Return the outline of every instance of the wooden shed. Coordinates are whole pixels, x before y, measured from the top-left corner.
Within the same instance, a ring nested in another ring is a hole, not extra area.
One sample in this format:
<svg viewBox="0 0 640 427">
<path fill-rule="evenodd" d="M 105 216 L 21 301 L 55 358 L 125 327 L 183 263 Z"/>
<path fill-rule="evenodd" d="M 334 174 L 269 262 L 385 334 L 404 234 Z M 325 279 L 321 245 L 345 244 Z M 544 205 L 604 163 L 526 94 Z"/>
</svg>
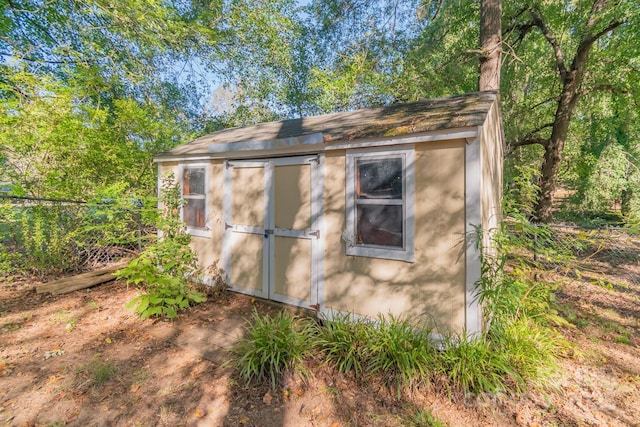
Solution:
<svg viewBox="0 0 640 427">
<path fill-rule="evenodd" d="M 231 290 L 315 310 L 327 316 L 343 313 L 374 317 L 381 313 L 431 319 L 439 330 L 475 333 L 481 330 L 481 310 L 476 297 L 476 284 L 481 275 L 480 254 L 475 244 L 476 229 L 487 231 L 496 228 L 501 212 L 503 141 L 500 112 L 496 92 L 481 92 L 404 104 L 266 123 L 243 128 L 225 129 L 199 138 L 155 157 L 160 176 L 172 170 L 179 180 L 186 203 L 182 214 L 202 266 L 218 261 Z"/>
</svg>

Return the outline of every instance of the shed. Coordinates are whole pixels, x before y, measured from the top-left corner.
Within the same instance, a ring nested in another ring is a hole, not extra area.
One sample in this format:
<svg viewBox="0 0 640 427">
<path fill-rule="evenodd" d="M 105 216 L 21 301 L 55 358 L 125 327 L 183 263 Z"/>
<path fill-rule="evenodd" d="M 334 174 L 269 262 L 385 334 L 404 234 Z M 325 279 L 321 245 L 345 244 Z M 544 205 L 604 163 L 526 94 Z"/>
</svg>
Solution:
<svg viewBox="0 0 640 427">
<path fill-rule="evenodd" d="M 232 290 L 263 298 L 312 309 L 330 317 L 339 312 L 375 318 L 379 313 L 432 319 L 439 331 L 476 333 L 481 330 L 481 308 L 477 300 L 476 285 L 481 276 L 480 253 L 475 242 L 478 230 L 495 230 L 501 214 L 503 138 L 497 93 L 481 92 L 415 102 L 273 122 L 215 132 L 155 156 L 160 175 L 174 171 L 186 202 L 181 212 L 202 266 L 218 261 L 224 272 L 224 278 Z"/>
</svg>

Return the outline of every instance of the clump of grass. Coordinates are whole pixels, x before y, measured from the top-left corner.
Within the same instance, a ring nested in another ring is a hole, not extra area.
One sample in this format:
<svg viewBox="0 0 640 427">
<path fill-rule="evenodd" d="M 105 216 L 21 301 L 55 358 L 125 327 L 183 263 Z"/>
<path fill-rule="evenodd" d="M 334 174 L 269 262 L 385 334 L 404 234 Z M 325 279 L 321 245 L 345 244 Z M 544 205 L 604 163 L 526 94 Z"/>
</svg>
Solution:
<svg viewBox="0 0 640 427">
<path fill-rule="evenodd" d="M 320 336 L 318 343 L 324 355 L 325 361 L 334 365 L 340 373 L 346 374 L 353 372 L 357 377 L 362 374 L 367 362 L 367 344 L 369 339 L 371 326 L 369 323 L 359 319 L 351 319 L 348 314 L 338 314 L 330 320 L 326 320 L 321 328 L 319 328 Z"/>
<path fill-rule="evenodd" d="M 309 354 L 314 345 L 317 338 L 317 326 L 312 319 L 295 317 L 283 309 L 272 317 L 268 315 L 262 317 L 255 310 L 253 314 L 253 322 L 246 328 L 246 336 L 241 340 L 236 349 L 240 356 L 236 362 L 241 377 L 248 381 L 255 380 L 261 381 L 269 380 L 274 390 L 279 379 L 287 369 L 298 369 L 298 372 L 302 372 L 302 363 Z"/>
<path fill-rule="evenodd" d="M 557 356 L 567 345 L 560 335 L 550 328 L 539 325 L 526 316 L 522 316 L 514 321 L 500 325 L 495 325 L 490 332 L 489 336 L 495 353 L 500 354 L 505 363 L 510 367 L 511 377 L 514 381 L 514 386 L 517 391 L 523 391 L 529 383 L 534 382 L 539 386 L 549 385 L 550 379 L 557 368 Z"/>
<path fill-rule="evenodd" d="M 445 337 L 443 342 L 444 350 L 439 356 L 440 368 L 448 381 L 448 385 L 455 390 L 466 393 L 489 392 L 500 392 L 506 389 L 505 379 L 514 375 L 511 368 L 505 361 L 502 356 L 494 351 L 489 341 L 481 337 L 471 337 L 463 335 Z"/>
<path fill-rule="evenodd" d="M 436 351 L 429 339 L 429 330 L 414 325 L 407 319 L 390 315 L 389 317 L 380 316 L 378 324 L 369 328 L 367 347 L 368 360 L 367 369 L 372 374 L 382 374 L 387 385 L 395 384 L 399 394 L 405 386 L 411 386 L 415 381 L 426 378 L 434 366 Z"/>
</svg>

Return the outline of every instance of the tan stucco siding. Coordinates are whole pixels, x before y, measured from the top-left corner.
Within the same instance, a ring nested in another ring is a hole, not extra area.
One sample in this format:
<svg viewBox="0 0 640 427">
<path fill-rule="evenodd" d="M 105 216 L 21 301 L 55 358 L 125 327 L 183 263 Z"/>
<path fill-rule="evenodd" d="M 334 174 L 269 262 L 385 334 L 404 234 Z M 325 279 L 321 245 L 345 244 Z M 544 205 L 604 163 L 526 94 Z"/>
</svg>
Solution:
<svg viewBox="0 0 640 427">
<path fill-rule="evenodd" d="M 345 225 L 345 151 L 327 153 L 325 161 L 325 223 L 326 229 L 325 252 L 325 308 L 369 316 L 389 313 L 411 317 L 423 316 L 434 320 L 440 330 L 462 330 L 465 320 L 465 274 L 464 251 L 465 213 L 464 202 L 464 140 L 442 143 L 427 143 L 416 145 L 415 171 L 415 263 L 346 255 L 345 243 L 341 238 Z"/>
</svg>

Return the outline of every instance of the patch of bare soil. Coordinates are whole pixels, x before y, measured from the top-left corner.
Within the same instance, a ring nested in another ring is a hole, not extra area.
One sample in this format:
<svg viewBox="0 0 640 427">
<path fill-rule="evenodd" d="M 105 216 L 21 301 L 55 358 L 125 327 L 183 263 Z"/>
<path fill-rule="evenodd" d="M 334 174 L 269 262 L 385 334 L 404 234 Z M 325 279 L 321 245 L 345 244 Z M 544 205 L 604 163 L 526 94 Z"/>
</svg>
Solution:
<svg viewBox="0 0 640 427">
<path fill-rule="evenodd" d="M 638 318 L 640 287 L 605 287 L 578 280 L 571 280 L 562 285 L 558 295 L 564 314 L 576 327 L 561 330 L 572 344 L 571 354 L 563 361 L 555 389 L 518 396 L 454 396 L 444 391 L 423 387 L 398 397 L 394 391 L 377 384 L 362 384 L 314 361 L 309 362 L 310 375 L 306 383 L 295 377 L 287 378 L 273 391 L 269 385 L 246 384 L 228 362 L 231 356 L 211 357 L 166 330 L 181 331 L 224 330 L 229 319 L 250 318 L 254 308 L 261 312 L 276 312 L 279 308 L 242 295 L 230 294 L 203 304 L 184 314 L 175 322 L 142 320 L 122 306 L 138 293 L 118 281 L 60 296 L 34 293 L 33 282 L 5 282 L 0 287 L 0 425 L 17 426 L 331 426 L 390 426 L 427 425 L 426 412 L 450 426 L 523 425 L 640 425 L 640 340 Z"/>
</svg>

